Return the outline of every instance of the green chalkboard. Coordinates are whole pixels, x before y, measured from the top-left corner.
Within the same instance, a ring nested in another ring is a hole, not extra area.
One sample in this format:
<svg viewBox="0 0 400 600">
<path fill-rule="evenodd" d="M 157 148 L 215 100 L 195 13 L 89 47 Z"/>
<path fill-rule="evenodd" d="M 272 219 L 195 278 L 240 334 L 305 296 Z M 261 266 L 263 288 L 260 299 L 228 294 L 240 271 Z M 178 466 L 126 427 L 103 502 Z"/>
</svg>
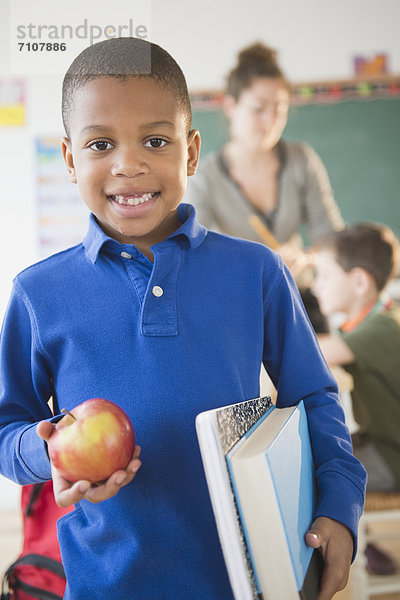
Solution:
<svg viewBox="0 0 400 600">
<path fill-rule="evenodd" d="M 391 99 L 359 100 L 316 105 L 295 106 L 291 108 L 288 123 L 283 137 L 289 140 L 306 141 L 318 152 L 328 171 L 336 199 L 346 222 L 353 223 L 359 221 L 375 221 L 389 225 L 400 237 L 400 97 Z M 193 126 L 200 130 L 202 137 L 202 156 L 222 145 L 227 138 L 228 132 L 227 121 L 222 111 L 195 111 L 193 117 Z"/>
</svg>

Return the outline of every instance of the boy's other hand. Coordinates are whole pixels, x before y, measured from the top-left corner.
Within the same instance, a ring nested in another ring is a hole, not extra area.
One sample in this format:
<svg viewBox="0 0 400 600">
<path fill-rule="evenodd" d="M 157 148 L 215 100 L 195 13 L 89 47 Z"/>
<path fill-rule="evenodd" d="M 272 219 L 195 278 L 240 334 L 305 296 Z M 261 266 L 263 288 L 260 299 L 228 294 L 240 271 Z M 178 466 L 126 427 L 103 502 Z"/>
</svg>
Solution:
<svg viewBox="0 0 400 600">
<path fill-rule="evenodd" d="M 305 538 L 307 545 L 319 549 L 324 560 L 324 567 L 321 579 L 321 588 L 318 596 L 318 600 L 331 600 L 335 593 L 343 589 L 347 584 L 354 547 L 352 534 L 346 526 L 332 519 L 325 517 L 319 517 L 313 523 Z"/>
<path fill-rule="evenodd" d="M 77 503 L 84 498 L 93 503 L 98 503 L 108 499 L 117 494 L 120 488 L 130 483 L 135 476 L 142 463 L 139 459 L 141 448 L 136 445 L 133 456 L 125 471 L 121 470 L 114 473 L 105 481 L 98 484 L 92 484 L 88 481 L 83 480 L 72 483 L 62 477 L 53 464 L 51 464 L 54 494 L 56 502 L 60 507 L 66 507 Z M 36 430 L 39 437 L 47 443 L 54 430 L 54 424 L 47 421 L 42 421 L 37 426 Z"/>
</svg>

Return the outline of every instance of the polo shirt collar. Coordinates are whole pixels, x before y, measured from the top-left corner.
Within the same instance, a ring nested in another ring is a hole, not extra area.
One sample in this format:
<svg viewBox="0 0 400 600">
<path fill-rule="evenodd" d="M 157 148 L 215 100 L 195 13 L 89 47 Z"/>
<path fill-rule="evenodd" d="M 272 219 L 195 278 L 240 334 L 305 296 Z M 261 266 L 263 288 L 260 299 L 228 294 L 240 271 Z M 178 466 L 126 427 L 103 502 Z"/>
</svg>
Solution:
<svg viewBox="0 0 400 600">
<path fill-rule="evenodd" d="M 184 236 L 188 241 L 191 248 L 196 248 L 202 243 L 207 234 L 207 229 L 197 221 L 195 207 L 187 203 L 181 203 L 178 207 L 178 218 L 182 225 L 166 239 L 169 239 L 180 236 Z"/>
<path fill-rule="evenodd" d="M 197 221 L 195 208 L 191 204 L 181 203 L 178 207 L 178 218 L 182 225 L 166 239 L 171 239 L 179 237 L 183 237 L 187 239 L 191 248 L 196 248 L 201 244 L 207 234 L 207 229 Z M 109 242 L 113 239 L 106 235 L 97 222 L 95 216 L 91 213 L 89 221 L 89 226 L 88 231 L 83 241 L 83 245 L 88 259 L 93 263 L 95 263 L 101 250 L 105 243 Z"/>
</svg>

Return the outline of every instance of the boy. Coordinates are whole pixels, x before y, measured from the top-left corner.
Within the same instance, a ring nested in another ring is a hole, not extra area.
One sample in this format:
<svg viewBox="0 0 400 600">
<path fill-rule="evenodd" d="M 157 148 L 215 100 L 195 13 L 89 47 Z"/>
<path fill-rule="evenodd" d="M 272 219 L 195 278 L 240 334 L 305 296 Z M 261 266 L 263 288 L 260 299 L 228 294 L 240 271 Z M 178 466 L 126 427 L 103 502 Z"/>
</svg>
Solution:
<svg viewBox="0 0 400 600">
<path fill-rule="evenodd" d="M 368 490 L 383 491 L 400 490 L 400 404 L 399 400 L 400 378 L 399 364 L 400 348 L 400 308 L 381 292 L 391 277 L 399 270 L 399 244 L 391 229 L 377 224 L 360 223 L 330 236 L 319 249 L 316 260 L 317 270 L 314 288 L 324 315 L 342 312 L 346 319 L 336 334 L 324 334 L 318 336 L 321 348 L 329 364 L 343 366 L 353 377 L 352 401 L 354 417 L 360 429 L 353 437 L 355 455 L 362 461 L 368 473 Z M 392 560 L 370 544 L 366 551 L 370 570 L 379 574 L 390 573 L 396 569 Z"/>
<path fill-rule="evenodd" d="M 278 406 L 293 405 L 304 397 L 314 449 L 319 487 L 318 509 L 306 542 L 321 549 L 325 562 L 320 600 L 326 600 L 345 585 L 364 497 L 365 470 L 353 456 L 333 380 L 322 357 L 292 281 L 280 258 L 261 245 L 209 232 L 196 221 L 193 207 L 180 203 L 184 195 L 187 175 L 194 174 L 199 159 L 200 134 L 191 128 L 191 111 L 184 75 L 172 57 L 158 46 L 132 37 L 103 41 L 81 52 L 65 76 L 63 90 L 63 115 L 67 135 L 61 144 L 69 174 L 92 213 L 87 236 L 81 244 L 34 265 L 17 276 L 3 328 L 1 349 L 0 462 L 3 474 L 23 484 L 53 478 L 56 498 L 61 505 L 76 504 L 75 510 L 59 521 L 59 539 L 67 578 L 66 599 L 206 600 L 232 600 L 232 595 L 222 559 L 195 434 L 194 421 L 197 412 L 258 396 L 261 360 L 278 388 Z M 126 471 L 119 471 L 97 487 L 83 481 L 70 485 L 51 467 L 41 438 L 48 441 L 53 427 L 47 401 L 53 392 L 67 410 L 91 397 L 103 396 L 119 404 L 128 412 L 144 451 L 143 467 L 135 454 Z"/>
<path fill-rule="evenodd" d="M 383 295 L 382 291 L 389 279 L 397 271 L 399 255 L 398 242 L 389 228 L 374 224 L 357 224 L 331 236 L 318 251 L 317 258 L 317 271 L 314 288 L 324 314 L 330 315 L 336 312 L 343 312 L 346 319 L 340 328 L 338 334 L 323 334 L 318 336 L 321 348 L 329 364 L 342 366 L 351 373 L 354 383 L 352 398 L 354 416 L 361 429 L 356 438 L 364 443 L 354 450 L 360 454 L 368 473 L 367 489 L 390 491 L 400 488 L 400 404 L 399 400 L 400 376 L 398 361 L 400 354 L 400 308 L 388 297 Z M 372 460 L 368 469 L 368 455 Z"/>
</svg>

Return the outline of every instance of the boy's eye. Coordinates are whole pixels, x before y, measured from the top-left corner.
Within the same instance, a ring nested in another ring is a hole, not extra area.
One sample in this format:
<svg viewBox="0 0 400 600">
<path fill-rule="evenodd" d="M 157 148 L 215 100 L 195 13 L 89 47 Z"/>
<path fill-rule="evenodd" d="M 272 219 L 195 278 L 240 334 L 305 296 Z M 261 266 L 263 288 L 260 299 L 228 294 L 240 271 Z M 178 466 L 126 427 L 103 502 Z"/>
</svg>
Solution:
<svg viewBox="0 0 400 600">
<path fill-rule="evenodd" d="M 153 138 L 149 140 L 145 143 L 146 148 L 147 147 L 156 148 L 160 148 L 164 146 L 167 142 L 164 140 L 160 138 Z"/>
<path fill-rule="evenodd" d="M 99 152 L 109 150 L 107 149 L 111 148 L 111 144 L 109 142 L 100 140 L 92 143 L 88 146 L 92 149 Z"/>
</svg>

